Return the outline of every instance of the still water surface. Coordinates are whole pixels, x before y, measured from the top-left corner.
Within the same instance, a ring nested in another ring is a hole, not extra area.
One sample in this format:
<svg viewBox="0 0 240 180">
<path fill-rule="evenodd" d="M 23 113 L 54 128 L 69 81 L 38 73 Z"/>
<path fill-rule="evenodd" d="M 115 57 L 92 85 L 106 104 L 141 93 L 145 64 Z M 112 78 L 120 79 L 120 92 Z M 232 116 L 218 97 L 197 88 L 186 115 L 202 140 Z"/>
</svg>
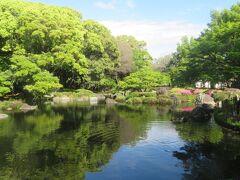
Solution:
<svg viewBox="0 0 240 180">
<path fill-rule="evenodd" d="M 87 179 L 92 180 L 111 179 L 164 179 L 240 179 L 240 136 L 225 131 L 213 122 L 202 124 L 190 123 L 190 122 L 178 124 L 171 122 L 175 119 L 180 117 L 182 113 L 177 113 L 166 107 L 146 106 L 106 106 L 102 105 L 96 106 L 83 106 L 73 105 L 46 106 L 34 112 L 10 114 L 8 119 L 0 121 L 0 179 L 47 179 L 45 180 L 60 179 L 68 180 L 75 179 Z"/>
</svg>

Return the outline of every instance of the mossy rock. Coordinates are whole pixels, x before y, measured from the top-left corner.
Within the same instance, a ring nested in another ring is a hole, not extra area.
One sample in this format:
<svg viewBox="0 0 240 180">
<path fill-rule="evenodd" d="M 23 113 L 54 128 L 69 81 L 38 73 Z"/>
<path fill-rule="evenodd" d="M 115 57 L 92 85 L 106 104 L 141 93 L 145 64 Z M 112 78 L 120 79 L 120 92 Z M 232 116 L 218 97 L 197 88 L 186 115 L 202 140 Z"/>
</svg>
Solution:
<svg viewBox="0 0 240 180">
<path fill-rule="evenodd" d="M 156 97 L 156 92 L 133 92 L 129 94 L 128 97 L 128 98 L 141 97 Z"/>
<path fill-rule="evenodd" d="M 177 97 L 180 102 L 190 102 L 194 103 L 196 100 L 196 95 L 186 95 L 176 94 L 175 96 Z"/>
<path fill-rule="evenodd" d="M 126 101 L 126 97 L 122 95 L 117 95 L 116 99 L 115 100 L 116 102 L 123 103 Z"/>
<path fill-rule="evenodd" d="M 89 90 L 83 89 L 79 89 L 74 91 L 69 91 L 59 92 L 53 93 L 53 96 L 56 97 L 67 97 L 72 98 L 87 97 L 96 97 L 96 94 L 93 92 Z"/>
<path fill-rule="evenodd" d="M 18 100 L 13 100 L 9 101 L 6 101 L 0 102 L 0 109 L 5 110 L 12 110 L 10 111 L 14 110 L 12 111 L 20 110 L 20 109 L 24 103 L 22 101 Z"/>
<path fill-rule="evenodd" d="M 8 118 L 8 115 L 6 114 L 0 114 L 0 120 Z"/>
<path fill-rule="evenodd" d="M 140 97 L 134 97 L 129 99 L 128 98 L 127 103 L 134 104 L 142 104 L 143 102 L 142 98 Z"/>
<path fill-rule="evenodd" d="M 160 96 L 158 96 L 158 104 L 163 105 L 172 105 L 174 103 L 172 98 L 168 96 L 162 95 Z"/>
<path fill-rule="evenodd" d="M 143 103 L 146 104 L 158 104 L 158 99 L 155 97 L 144 97 L 146 98 L 142 98 Z"/>
</svg>

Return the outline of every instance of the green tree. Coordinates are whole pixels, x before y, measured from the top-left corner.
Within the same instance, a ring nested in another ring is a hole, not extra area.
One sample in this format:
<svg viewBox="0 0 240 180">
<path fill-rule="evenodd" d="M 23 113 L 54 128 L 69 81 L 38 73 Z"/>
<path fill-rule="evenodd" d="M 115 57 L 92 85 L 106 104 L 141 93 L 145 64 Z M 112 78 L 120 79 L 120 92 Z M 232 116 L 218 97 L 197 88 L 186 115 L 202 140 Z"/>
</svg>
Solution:
<svg viewBox="0 0 240 180">
<path fill-rule="evenodd" d="M 43 97 L 46 94 L 48 94 L 62 87 L 61 83 L 60 85 L 59 83 L 59 79 L 56 77 L 55 77 L 47 71 L 43 72 L 41 72 L 35 75 L 33 75 L 33 83 L 32 85 L 28 85 L 24 87 L 24 88 L 36 98 L 38 99 Z"/>
<path fill-rule="evenodd" d="M 169 77 L 166 74 L 154 71 L 150 68 L 144 68 L 136 72 L 132 73 L 128 76 L 122 81 L 119 82 L 119 88 L 123 90 L 140 91 L 154 90 L 157 87 L 164 85 L 168 85 L 170 81 Z"/>
<path fill-rule="evenodd" d="M 171 69 L 171 76 L 174 84 L 179 85 L 193 84 L 197 81 L 211 81 L 213 85 L 214 83 L 221 82 L 229 84 L 235 87 L 240 87 L 240 66 L 239 62 L 240 56 L 240 43 L 239 45 L 240 32 L 239 27 L 240 23 L 240 5 L 238 2 L 235 6 L 234 4 L 230 10 L 226 9 L 222 11 L 212 11 L 212 18 L 211 22 L 208 26 L 208 28 L 203 31 L 199 38 L 190 41 L 185 39 L 178 47 L 177 52 L 174 54 L 173 61 L 169 64 L 174 66 Z"/>
</svg>

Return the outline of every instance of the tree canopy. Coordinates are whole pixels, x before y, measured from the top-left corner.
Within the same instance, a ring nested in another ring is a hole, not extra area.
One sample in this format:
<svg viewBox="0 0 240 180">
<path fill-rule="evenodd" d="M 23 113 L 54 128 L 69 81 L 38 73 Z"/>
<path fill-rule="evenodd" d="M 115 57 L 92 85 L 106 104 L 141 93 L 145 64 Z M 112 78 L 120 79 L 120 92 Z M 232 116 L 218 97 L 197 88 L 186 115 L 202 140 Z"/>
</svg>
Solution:
<svg viewBox="0 0 240 180">
<path fill-rule="evenodd" d="M 185 37 L 182 41 L 178 46 L 176 54 L 175 52 L 172 60 L 169 64 L 171 71 L 171 76 L 174 84 L 182 86 L 188 84 L 192 84 L 197 81 L 210 81 L 213 83 L 221 82 L 226 83 L 235 87 L 240 87 L 240 66 L 239 62 L 240 58 L 240 32 L 239 28 L 240 22 L 240 4 L 238 3 L 230 8 L 232 9 L 225 9 L 221 11 L 213 11 L 211 16 L 212 18 L 211 22 L 205 30 L 201 34 L 197 39 L 190 39 L 190 40 Z"/>
<path fill-rule="evenodd" d="M 42 88 L 38 88 L 40 84 L 48 83 L 50 80 L 54 80 L 50 88 L 45 89 L 46 93 L 51 89 L 59 88 L 61 83 L 64 88 L 78 89 L 82 87 L 91 89 L 98 88 L 99 82 L 103 77 L 114 78 L 114 70 L 118 64 L 119 52 L 116 41 L 109 30 L 102 25 L 92 20 L 83 21 L 80 13 L 68 8 L 51 6 L 38 3 L 34 3 L 17 0 L 5 0 L 0 2 L 0 69 L 2 75 L 0 81 L 0 96 L 10 92 L 20 92 L 25 91 L 32 92 L 34 86 L 35 91 L 42 92 Z M 37 77 L 39 73 L 48 77 L 40 80 Z"/>
<path fill-rule="evenodd" d="M 83 20 L 82 15 L 78 12 L 69 8 L 53 6 L 19 0 L 5 0 L 0 2 L 0 98 L 8 94 L 14 95 L 18 94 L 31 95 L 36 98 L 40 98 L 60 88 L 75 90 L 84 88 L 95 91 L 104 91 L 119 87 L 118 83 L 122 80 L 127 83 L 136 77 L 147 76 L 140 88 L 146 89 L 145 85 L 150 84 L 150 88 L 161 85 L 166 80 L 158 81 L 163 77 L 159 73 L 152 71 L 152 58 L 147 50 L 145 41 L 140 41 L 131 36 L 122 35 L 115 38 L 108 29 L 99 23 L 93 20 Z"/>
</svg>

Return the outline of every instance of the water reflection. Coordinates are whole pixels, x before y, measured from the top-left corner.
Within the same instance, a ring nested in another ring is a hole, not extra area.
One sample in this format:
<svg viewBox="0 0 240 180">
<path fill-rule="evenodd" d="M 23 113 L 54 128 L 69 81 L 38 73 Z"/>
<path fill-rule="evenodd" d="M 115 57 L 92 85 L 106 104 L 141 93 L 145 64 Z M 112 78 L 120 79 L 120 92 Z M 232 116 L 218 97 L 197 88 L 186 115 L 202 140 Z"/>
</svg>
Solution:
<svg viewBox="0 0 240 180">
<path fill-rule="evenodd" d="M 226 177 L 233 178 L 238 177 L 240 164 L 239 154 L 239 136 L 232 137 L 213 122 L 206 124 L 199 124 L 187 122 L 174 124 L 171 120 L 177 118 L 176 113 L 172 113 L 169 107 L 143 106 L 129 106 L 123 105 L 107 107 L 103 105 L 99 106 L 82 106 L 75 104 L 69 105 L 45 106 L 35 112 L 12 114 L 9 119 L 0 122 L 0 179 L 108 179 L 164 179 L 201 178 L 208 179 L 214 177 Z M 210 170 L 214 172 L 206 174 Z"/>
<path fill-rule="evenodd" d="M 206 124 L 202 124 L 189 122 L 182 123 L 176 124 L 176 129 L 179 135 L 186 143 L 177 151 L 173 151 L 173 156 L 180 160 L 182 162 L 178 165 L 184 169 L 183 179 L 239 179 L 240 171 L 240 140 L 239 135 L 232 134 L 229 132 L 224 132 L 215 122 L 211 122 Z"/>
</svg>

